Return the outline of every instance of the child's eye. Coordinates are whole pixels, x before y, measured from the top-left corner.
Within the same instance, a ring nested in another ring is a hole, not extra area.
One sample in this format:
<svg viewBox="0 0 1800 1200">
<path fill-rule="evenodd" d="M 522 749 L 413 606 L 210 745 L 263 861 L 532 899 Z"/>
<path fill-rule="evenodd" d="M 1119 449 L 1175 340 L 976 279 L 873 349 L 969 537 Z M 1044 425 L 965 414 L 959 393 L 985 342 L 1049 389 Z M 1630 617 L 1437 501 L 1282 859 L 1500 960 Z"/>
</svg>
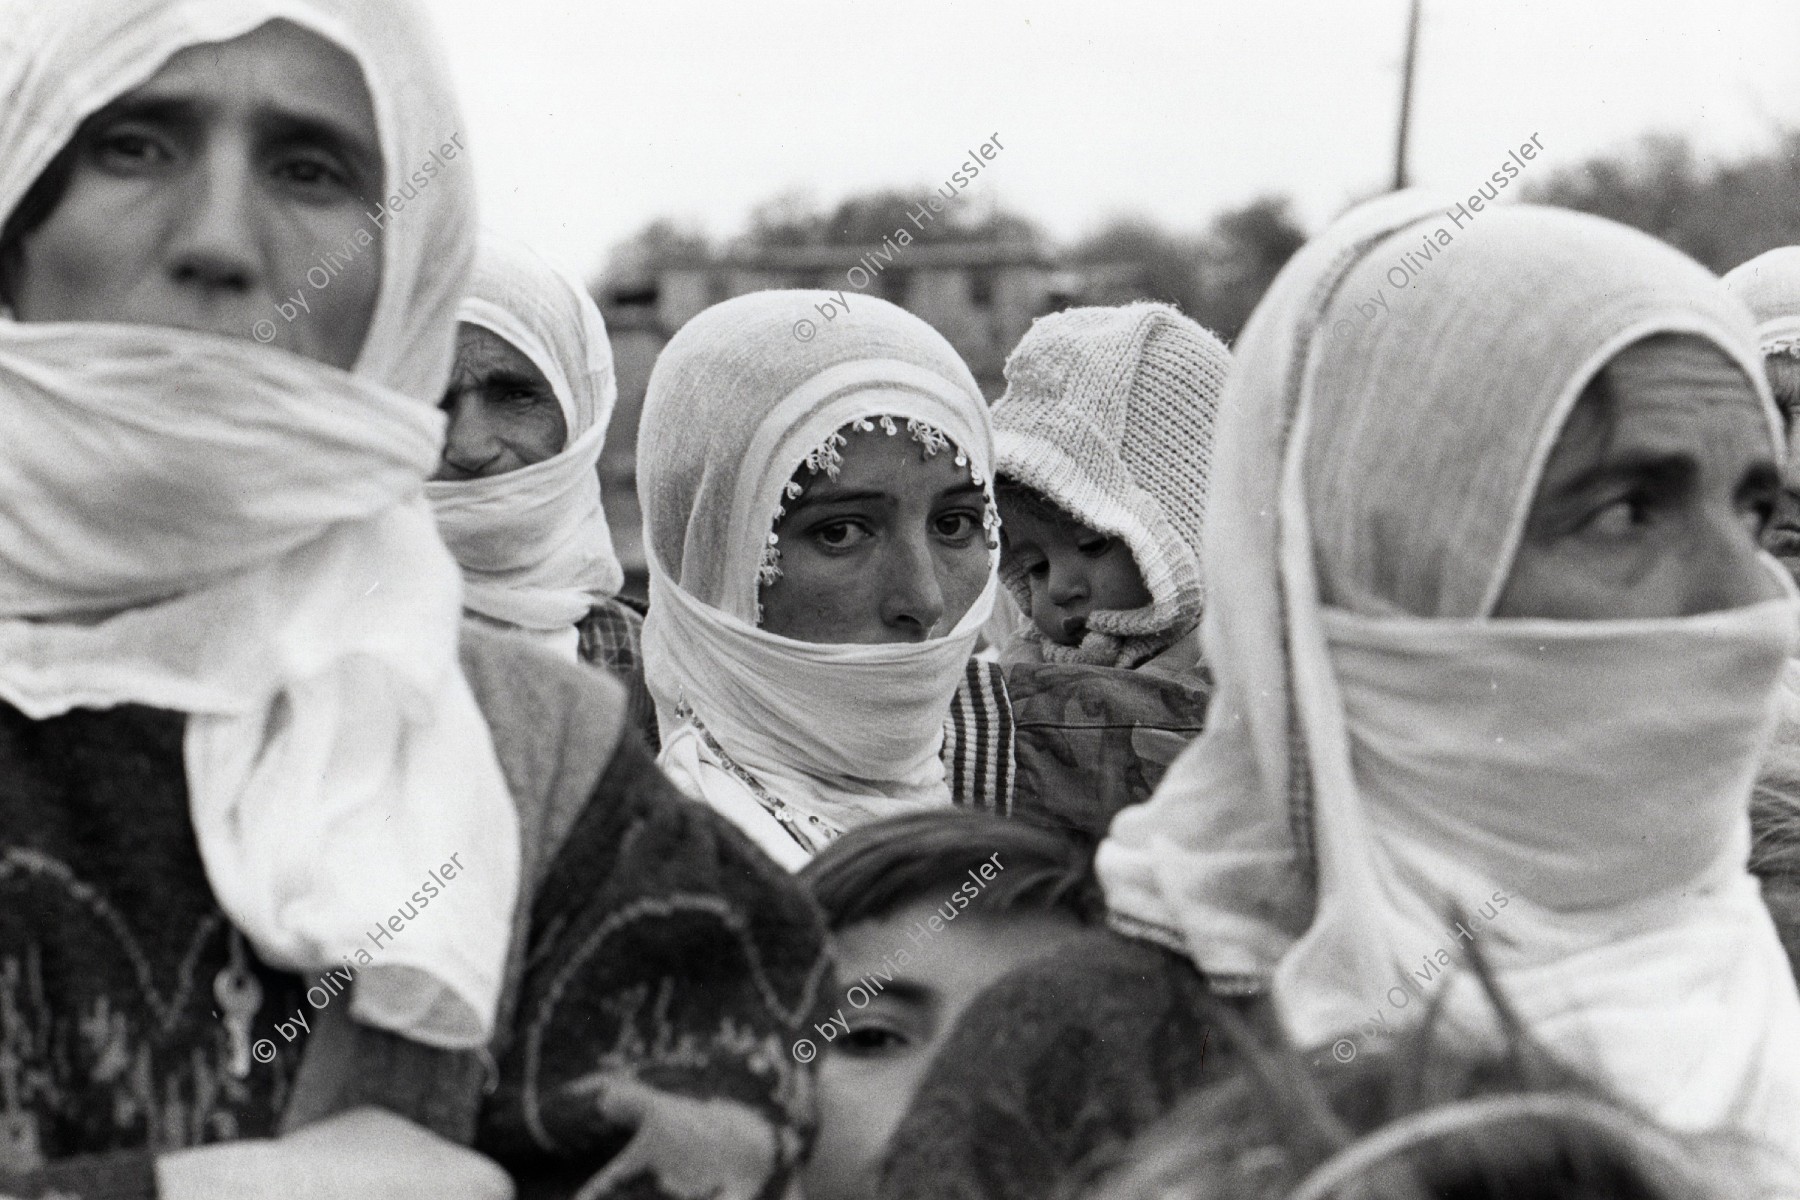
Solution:
<svg viewBox="0 0 1800 1200">
<path fill-rule="evenodd" d="M 1109 552 L 1113 547 L 1116 541 L 1112 538 L 1101 534 L 1081 540 L 1077 544 L 1078 550 L 1084 555 L 1090 558 L 1098 558 Z"/>
</svg>

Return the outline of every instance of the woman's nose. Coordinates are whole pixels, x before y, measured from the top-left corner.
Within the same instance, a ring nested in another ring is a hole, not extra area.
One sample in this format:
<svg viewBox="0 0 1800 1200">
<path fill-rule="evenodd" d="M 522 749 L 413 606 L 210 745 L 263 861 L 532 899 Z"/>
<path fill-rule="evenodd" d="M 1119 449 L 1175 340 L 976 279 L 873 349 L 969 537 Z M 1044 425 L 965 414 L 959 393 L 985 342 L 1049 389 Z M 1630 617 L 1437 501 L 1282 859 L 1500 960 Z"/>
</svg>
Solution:
<svg viewBox="0 0 1800 1200">
<path fill-rule="evenodd" d="M 884 559 L 884 583 L 880 614 L 884 625 L 905 631 L 914 641 L 930 637 L 946 613 L 946 602 L 938 562 L 922 529 L 918 534 L 894 538 Z"/>
<path fill-rule="evenodd" d="M 167 265 L 175 282 L 210 295 L 220 293 L 246 294 L 263 279 L 256 219 L 257 207 L 253 181 L 247 164 L 227 146 L 207 146 L 190 167 L 190 187 L 174 192 L 181 211 L 175 215 Z"/>
<path fill-rule="evenodd" d="M 492 461 L 500 451 L 501 447 L 479 394 L 470 390 L 455 392 L 446 406 L 449 418 L 443 457 L 450 464 L 464 471 L 477 471 Z"/>
</svg>

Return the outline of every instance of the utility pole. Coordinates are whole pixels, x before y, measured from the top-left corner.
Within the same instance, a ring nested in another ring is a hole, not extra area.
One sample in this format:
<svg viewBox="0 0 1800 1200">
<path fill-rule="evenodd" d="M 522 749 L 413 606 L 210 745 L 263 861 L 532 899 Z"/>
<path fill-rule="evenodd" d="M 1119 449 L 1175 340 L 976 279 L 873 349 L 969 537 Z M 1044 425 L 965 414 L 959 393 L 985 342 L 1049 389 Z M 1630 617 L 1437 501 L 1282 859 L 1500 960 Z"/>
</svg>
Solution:
<svg viewBox="0 0 1800 1200">
<path fill-rule="evenodd" d="M 1410 0 L 1407 32 L 1403 66 L 1398 129 L 1393 180 L 1393 190 L 1402 190 L 1408 185 L 1407 164 L 1412 98 L 1422 0 Z"/>
</svg>

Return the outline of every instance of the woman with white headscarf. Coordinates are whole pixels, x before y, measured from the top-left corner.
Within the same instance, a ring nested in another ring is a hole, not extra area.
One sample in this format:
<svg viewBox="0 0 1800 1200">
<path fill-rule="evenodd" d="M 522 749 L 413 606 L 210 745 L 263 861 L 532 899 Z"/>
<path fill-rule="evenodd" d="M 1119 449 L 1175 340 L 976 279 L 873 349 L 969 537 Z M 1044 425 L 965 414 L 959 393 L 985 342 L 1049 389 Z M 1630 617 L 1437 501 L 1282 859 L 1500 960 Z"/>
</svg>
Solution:
<svg viewBox="0 0 1800 1200">
<path fill-rule="evenodd" d="M 1092 1133 L 1114 1111 L 1126 1129 L 1198 1079 L 1206 1021 L 1165 958 L 1191 963 L 1215 995 L 1268 998 L 1267 1014 L 1291 1040 L 1346 1060 L 1437 1004 L 1464 1048 L 1495 1044 L 1493 1008 L 1463 962 L 1477 944 L 1528 1034 L 1637 1108 L 1679 1129 L 1731 1129 L 1789 1151 L 1800 1142 L 1800 1000 L 1747 862 L 1749 792 L 1798 618 L 1793 586 L 1754 541 L 1773 505 L 1781 433 L 1747 318 L 1708 272 L 1658 241 L 1593 216 L 1509 206 L 1457 221 L 1441 206 L 1406 192 L 1352 211 L 1288 263 L 1245 329 L 1221 406 L 1206 544 L 1210 597 L 1204 638 L 1219 684 L 1203 735 L 1178 759 L 1151 802 L 1120 813 L 1096 859 L 1115 929 L 1159 948 L 1073 954 L 989 995 L 989 1017 L 972 1016 L 900 1137 L 929 1142 L 951 1172 L 981 1151 L 941 1144 L 979 1111 L 1013 1111 L 1019 1128 L 1056 1128 L 1051 1105 L 1026 1086 L 1081 1037 L 1145 1076 L 1071 1073 Z M 1016 1033 L 1001 1061 L 980 1048 L 1003 1025 Z M 1146 1043 L 1175 1029 L 1183 1047 Z"/>
<path fill-rule="evenodd" d="M 696 316 L 667 344 L 651 376 L 640 429 L 639 473 L 650 574 L 650 610 L 644 627 L 646 670 L 663 737 L 662 765 L 676 782 L 744 828 L 776 860 L 796 868 L 844 828 L 882 816 L 952 802 L 942 758 L 946 719 L 992 605 L 997 555 L 991 492 L 992 441 L 985 401 L 967 368 L 943 336 L 917 317 L 872 296 L 820 329 L 810 319 L 825 293 L 774 290 L 728 300 Z"/>
<path fill-rule="evenodd" d="M 521 671 L 514 647 L 462 627 L 460 576 L 422 494 L 442 439 L 441 399 L 474 246 L 473 194 L 448 77 L 423 14 L 400 0 L 85 0 L 11 13 L 0 66 L 0 286 L 11 315 L 0 326 L 0 756 L 0 1193 L 101 1195 L 504 1195 L 511 1186 L 492 1164 L 449 1143 L 473 1138 L 483 1079 L 495 1074 L 489 1126 L 526 1104 L 556 1138 L 510 1154 L 518 1173 L 595 1170 L 660 1106 L 655 1089 L 604 1115 L 559 1073 L 651 1068 L 659 1045 L 684 1047 L 657 1079 L 708 1096 L 705 1074 L 751 1054 L 744 1033 L 791 1040 L 818 955 L 816 924 L 790 880 L 725 825 L 677 796 L 623 729 L 620 691 L 597 673 L 554 663 Z M 675 911 L 695 961 L 581 951 L 596 926 L 655 947 Z M 511 1023 L 552 1030 L 581 1010 L 550 1072 L 519 1064 Z M 759 1120 L 771 1148 L 797 1085 L 776 1066 Z M 654 1021 L 613 1000 L 646 995 L 645 962 L 659 990 Z M 662 840 L 664 852 L 625 862 L 618 848 Z M 754 1186 L 785 1169 L 770 1148 Z M 685 1166 L 641 1152 L 633 1167 Z"/>
<path fill-rule="evenodd" d="M 641 675 L 641 616 L 616 598 L 623 580 L 602 503 L 597 467 L 617 392 L 609 339 L 601 314 L 584 287 L 523 246 L 488 233 L 481 241 L 469 294 L 460 308 L 457 357 L 443 405 L 450 422 L 441 462 L 426 491 L 444 539 L 464 572 L 464 610 L 474 621 L 520 634 L 567 660 L 581 660 L 615 673 L 630 691 L 635 722 L 654 732 L 653 715 Z"/>
</svg>

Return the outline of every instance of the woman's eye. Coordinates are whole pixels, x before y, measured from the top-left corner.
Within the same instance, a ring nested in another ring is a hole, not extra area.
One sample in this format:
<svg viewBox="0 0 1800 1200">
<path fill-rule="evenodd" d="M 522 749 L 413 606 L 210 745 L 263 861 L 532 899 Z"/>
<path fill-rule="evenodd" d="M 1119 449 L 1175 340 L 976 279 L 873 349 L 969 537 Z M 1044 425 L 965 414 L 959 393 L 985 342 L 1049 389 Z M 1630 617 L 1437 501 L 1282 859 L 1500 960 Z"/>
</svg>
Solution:
<svg viewBox="0 0 1800 1200">
<path fill-rule="evenodd" d="M 1636 498 L 1623 498 L 1607 504 L 1597 510 L 1589 517 L 1585 527 L 1586 532 L 1602 537 L 1612 538 L 1629 536 L 1643 524 L 1647 515 L 1647 507 Z"/>
<path fill-rule="evenodd" d="M 848 549 L 868 539 L 871 535 L 867 529 L 857 522 L 851 521 L 837 521 L 821 525 L 812 531 L 812 537 L 821 545 L 828 549 L 835 550 Z"/>
<path fill-rule="evenodd" d="M 173 157 L 171 149 L 160 140 L 146 133 L 129 129 L 116 129 L 99 134 L 94 141 L 94 157 L 102 167 L 117 171 L 136 171 L 171 161 Z"/>
<path fill-rule="evenodd" d="M 965 540 L 973 535 L 979 527 L 979 520 L 974 514 L 962 512 L 939 515 L 934 522 L 934 527 L 938 535 L 946 540 L 957 541 Z"/>
<path fill-rule="evenodd" d="M 324 156 L 313 154 L 297 154 L 282 157 L 274 167 L 274 175 L 301 193 L 322 198 L 334 198 L 351 194 L 354 190 L 353 181 L 349 172 L 339 164 Z"/>
<path fill-rule="evenodd" d="M 903 1032 L 880 1026 L 866 1026 L 852 1029 L 843 1039 L 844 1047 L 854 1053 L 873 1054 L 898 1050 L 910 1045 L 910 1041 Z"/>
<path fill-rule="evenodd" d="M 1049 565 L 1047 560 L 1037 560 L 1030 564 L 1025 571 L 1028 577 L 1041 579 L 1047 577 Z"/>
</svg>

